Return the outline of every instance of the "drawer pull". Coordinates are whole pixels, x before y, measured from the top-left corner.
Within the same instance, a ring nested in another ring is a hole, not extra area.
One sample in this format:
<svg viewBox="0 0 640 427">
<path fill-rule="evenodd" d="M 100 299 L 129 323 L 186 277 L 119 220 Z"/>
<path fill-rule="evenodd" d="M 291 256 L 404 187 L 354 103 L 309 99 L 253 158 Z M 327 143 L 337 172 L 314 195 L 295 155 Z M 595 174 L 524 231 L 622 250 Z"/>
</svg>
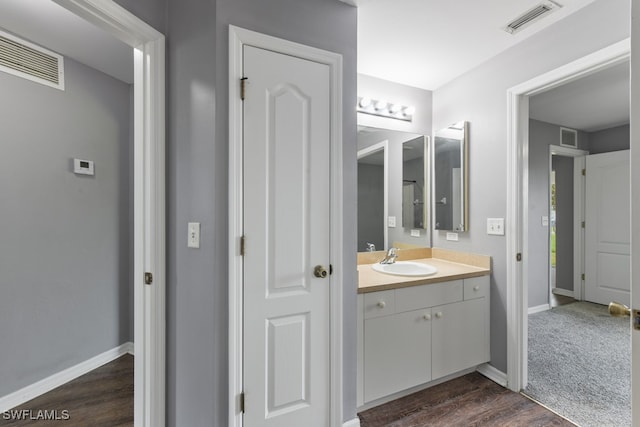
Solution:
<svg viewBox="0 0 640 427">
<path fill-rule="evenodd" d="M 479 285 L 475 285 L 477 286 L 474 286 L 473 290 L 475 291 L 479 291 L 480 290 L 480 286 Z"/>
<path fill-rule="evenodd" d="M 382 307 L 383 309 L 386 305 L 385 301 L 382 301 L 382 300 L 377 303 L 377 306 L 382 309 Z"/>
<path fill-rule="evenodd" d="M 431 315 L 429 314 L 424 314 L 423 317 L 423 319 L 427 321 L 431 320 Z"/>
<path fill-rule="evenodd" d="M 435 314 L 436 318 L 441 318 L 443 317 L 443 313 L 442 312 L 438 312 Z"/>
</svg>

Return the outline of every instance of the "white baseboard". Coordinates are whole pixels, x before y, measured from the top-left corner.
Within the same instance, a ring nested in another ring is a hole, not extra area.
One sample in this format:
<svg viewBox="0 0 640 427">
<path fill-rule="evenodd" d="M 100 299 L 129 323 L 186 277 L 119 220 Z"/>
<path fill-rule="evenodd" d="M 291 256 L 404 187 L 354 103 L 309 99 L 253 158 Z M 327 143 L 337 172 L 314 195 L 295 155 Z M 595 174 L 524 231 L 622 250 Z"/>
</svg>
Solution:
<svg viewBox="0 0 640 427">
<path fill-rule="evenodd" d="M 6 396 L 0 397 L 0 413 L 7 411 L 67 383 L 87 373 L 128 353 L 133 355 L 134 345 L 132 342 L 127 342 L 113 349 L 109 350 L 94 357 L 23 388 Z"/>
<path fill-rule="evenodd" d="M 360 421 L 358 417 L 356 417 L 356 418 L 349 421 L 344 422 L 343 427 L 360 427 Z"/>
<path fill-rule="evenodd" d="M 532 314 L 541 312 L 546 311 L 550 309 L 550 305 L 548 304 L 544 304 L 537 306 L 528 308 L 528 314 Z"/>
<path fill-rule="evenodd" d="M 559 295 L 574 298 L 574 291 L 572 290 L 568 290 L 555 287 L 557 288 L 552 288 L 552 293 L 556 295 Z"/>
<path fill-rule="evenodd" d="M 477 367 L 477 371 L 484 376 L 502 386 L 507 388 L 507 374 L 501 371 L 489 364 L 485 363 Z"/>
</svg>

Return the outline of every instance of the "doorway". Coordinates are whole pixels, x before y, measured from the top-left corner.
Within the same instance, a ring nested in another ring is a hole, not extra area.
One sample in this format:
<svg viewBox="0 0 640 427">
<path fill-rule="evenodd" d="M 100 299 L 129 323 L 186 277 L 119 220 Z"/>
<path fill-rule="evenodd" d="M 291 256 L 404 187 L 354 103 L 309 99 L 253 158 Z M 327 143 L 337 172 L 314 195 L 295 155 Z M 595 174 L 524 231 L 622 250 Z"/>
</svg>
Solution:
<svg viewBox="0 0 640 427">
<path fill-rule="evenodd" d="M 230 26 L 230 189 L 229 218 L 230 222 L 229 309 L 230 313 L 229 378 L 229 417 L 231 425 L 299 425 L 310 420 L 326 425 L 341 426 L 342 422 L 342 189 L 341 68 L 341 55 Z M 267 118 L 260 125 L 248 126 L 257 117 Z M 308 71 L 296 74 L 290 71 L 301 68 Z"/>
<path fill-rule="evenodd" d="M 527 313 L 531 305 L 532 288 L 537 284 L 531 280 L 533 270 L 537 268 L 533 261 L 530 244 L 534 236 L 531 230 L 533 226 L 540 223 L 539 217 L 530 217 L 532 210 L 535 206 L 531 204 L 531 176 L 533 172 L 529 164 L 524 163 L 523 159 L 517 151 L 521 147 L 531 152 L 530 125 L 530 101 L 536 95 L 542 94 L 566 84 L 571 84 L 586 76 L 592 76 L 601 71 L 626 63 L 628 56 L 628 41 L 614 45 L 511 89 L 509 93 L 511 102 L 510 111 L 511 138 L 509 147 L 512 170 L 519 179 L 510 187 L 508 203 L 512 220 L 515 224 L 515 233 L 508 240 L 509 250 L 514 256 L 508 267 L 508 275 L 514 282 L 509 281 L 510 302 L 508 306 L 508 335 L 515 334 L 508 342 L 508 375 L 509 387 L 515 390 L 525 389 L 529 381 L 529 363 L 527 357 L 533 331 Z M 581 286 L 576 286 L 573 290 L 575 294 L 580 294 Z M 623 328 L 629 333 L 628 322 L 623 322 Z M 519 262 L 518 253 L 522 253 L 524 262 Z M 515 283 L 523 283 L 521 291 Z M 573 164 L 577 172 L 583 169 Z M 517 252 L 516 248 L 524 248 L 524 252 Z M 587 407 L 598 406 L 588 402 Z M 544 252 L 549 254 L 550 244 Z M 585 323 L 578 323 L 583 328 Z M 626 144 L 630 143 L 627 136 Z"/>
<path fill-rule="evenodd" d="M 122 218 L 132 222 L 134 241 L 132 250 L 134 287 L 133 294 L 133 307 L 135 368 L 134 421 L 136 426 L 164 426 L 165 365 L 164 360 L 165 347 L 164 308 L 165 283 L 164 150 L 164 36 L 112 1 L 96 2 L 81 0 L 72 1 L 59 0 L 59 4 L 85 20 L 96 25 L 129 45 L 133 52 L 134 62 L 134 88 L 132 98 L 134 107 L 131 115 L 135 126 L 132 136 L 133 144 L 133 195 L 134 212 L 131 218 Z M 4 397 L 1 402 L 3 408 L 10 408 L 82 374 L 86 366 L 79 364 L 71 372 L 65 371 L 60 375 L 53 375 Z M 79 293 L 72 293 L 67 296 L 70 302 L 79 297 Z M 65 314 L 63 309 L 49 314 L 59 316 Z M 99 245 L 100 240 L 87 238 Z M 102 173 L 97 165 L 96 175 Z"/>
</svg>

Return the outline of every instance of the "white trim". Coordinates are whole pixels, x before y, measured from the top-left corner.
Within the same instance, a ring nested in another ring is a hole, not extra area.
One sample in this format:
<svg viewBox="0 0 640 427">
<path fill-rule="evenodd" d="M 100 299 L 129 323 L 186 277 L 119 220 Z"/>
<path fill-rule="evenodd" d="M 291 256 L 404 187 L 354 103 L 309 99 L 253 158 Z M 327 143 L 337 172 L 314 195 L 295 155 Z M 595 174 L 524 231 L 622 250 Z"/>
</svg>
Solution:
<svg viewBox="0 0 640 427">
<path fill-rule="evenodd" d="M 487 378 L 500 385 L 507 388 L 507 374 L 499 370 L 493 366 L 488 363 L 486 363 L 477 367 L 477 372 L 478 372 Z"/>
<path fill-rule="evenodd" d="M 120 357 L 126 354 L 132 354 L 133 343 L 127 342 L 115 348 L 106 351 L 100 354 L 41 380 L 36 382 L 8 395 L 4 396 L 0 398 L 0 413 L 7 411 L 46 393 L 75 379 Z"/>
<path fill-rule="evenodd" d="M 574 159 L 574 163 L 573 178 L 574 182 L 573 189 L 573 210 L 574 214 L 573 221 L 573 287 L 580 296 L 583 283 L 581 277 L 584 270 L 584 231 L 581 226 L 584 216 L 584 186 L 585 182 L 581 172 L 584 166 L 585 158 L 589 153 L 588 151 L 559 145 L 549 145 L 549 160 L 548 173 L 550 178 L 552 170 L 552 156 L 570 157 Z M 551 276 L 552 270 L 550 261 L 551 257 L 551 253 L 549 248 L 548 254 L 549 258 L 549 299 L 553 291 Z M 549 179 L 548 206 L 551 211 L 551 179 Z M 551 229 L 551 223 L 548 228 L 549 242 L 550 247 Z"/>
<path fill-rule="evenodd" d="M 570 297 L 574 298 L 575 293 L 573 291 L 561 288 L 555 287 L 556 288 L 552 288 L 552 293 L 555 295 L 559 295 L 563 296 Z"/>
<path fill-rule="evenodd" d="M 527 294 L 528 290 L 527 275 L 527 258 L 525 253 L 522 262 L 516 261 L 516 254 L 521 253 L 527 246 L 528 233 L 526 226 L 528 222 L 528 97 L 543 92 L 614 65 L 627 61 L 630 55 L 630 40 L 626 39 L 513 87 L 507 90 L 507 162 L 507 222 L 509 229 L 507 245 L 507 365 L 508 387 L 514 391 L 519 391 L 527 385 Z"/>
<path fill-rule="evenodd" d="M 541 312 L 550 310 L 550 308 L 551 308 L 549 303 L 545 303 L 547 304 L 544 304 L 528 308 L 527 312 L 529 315 Z"/>
<path fill-rule="evenodd" d="M 136 427 L 161 427 L 165 425 L 166 361 L 166 314 L 165 309 L 166 277 L 165 178 L 165 39 L 163 35 L 112 0 L 54 0 L 59 4 L 118 38 L 134 48 L 134 313 L 134 339 L 136 352 L 134 375 L 134 422 Z M 144 272 L 153 272 L 153 284 L 149 286 L 144 284 Z"/>
<path fill-rule="evenodd" d="M 383 231 L 383 248 L 375 248 L 378 250 L 390 248 L 388 234 L 389 236 L 387 221 L 388 221 L 389 179 L 389 155 L 388 140 L 385 140 L 362 149 L 357 152 L 357 160 L 361 158 L 378 151 L 383 150 L 383 158 L 384 162 L 383 171 L 383 225 L 382 223 Z M 358 250 L 365 250 L 362 248 L 358 248 Z"/>
<path fill-rule="evenodd" d="M 243 260 L 239 253 L 239 242 L 243 232 L 242 225 L 242 187 L 242 106 L 239 81 L 243 76 L 242 48 L 245 44 L 286 54 L 328 65 L 330 70 L 331 100 L 330 113 L 331 131 L 331 249 L 331 263 L 334 268 L 330 301 L 330 335 L 330 370 L 330 425 L 335 427 L 343 425 L 343 269 L 343 213 L 342 100 L 343 68 L 341 55 L 251 31 L 231 25 L 229 29 L 229 252 L 229 403 L 228 411 L 229 426 L 241 427 L 243 422 L 238 403 L 243 384 L 242 371 L 243 298 L 242 289 L 242 274 Z"/>
<path fill-rule="evenodd" d="M 360 419 L 356 417 L 356 418 L 353 419 L 349 421 L 344 422 L 343 427 L 360 427 Z"/>
</svg>

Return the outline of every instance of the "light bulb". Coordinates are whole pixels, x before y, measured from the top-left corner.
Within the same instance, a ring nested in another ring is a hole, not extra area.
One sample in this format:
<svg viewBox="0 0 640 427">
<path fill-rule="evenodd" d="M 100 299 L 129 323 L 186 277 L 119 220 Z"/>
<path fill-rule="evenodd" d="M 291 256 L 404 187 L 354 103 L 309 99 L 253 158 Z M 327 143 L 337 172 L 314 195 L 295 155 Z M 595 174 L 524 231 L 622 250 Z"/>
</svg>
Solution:
<svg viewBox="0 0 640 427">
<path fill-rule="evenodd" d="M 415 107 L 411 106 L 409 106 L 404 108 L 404 115 L 407 116 L 412 116 L 415 112 Z"/>
<path fill-rule="evenodd" d="M 369 107 L 371 105 L 372 101 L 370 98 L 365 97 L 361 97 L 359 101 L 359 107 L 365 109 Z"/>
<path fill-rule="evenodd" d="M 386 109 L 388 104 L 387 102 L 382 100 L 377 100 L 374 105 L 376 110 L 380 111 Z"/>
<path fill-rule="evenodd" d="M 391 114 L 396 114 L 400 111 L 401 111 L 403 107 L 402 105 L 393 103 L 393 104 L 390 105 L 389 110 Z"/>
</svg>

